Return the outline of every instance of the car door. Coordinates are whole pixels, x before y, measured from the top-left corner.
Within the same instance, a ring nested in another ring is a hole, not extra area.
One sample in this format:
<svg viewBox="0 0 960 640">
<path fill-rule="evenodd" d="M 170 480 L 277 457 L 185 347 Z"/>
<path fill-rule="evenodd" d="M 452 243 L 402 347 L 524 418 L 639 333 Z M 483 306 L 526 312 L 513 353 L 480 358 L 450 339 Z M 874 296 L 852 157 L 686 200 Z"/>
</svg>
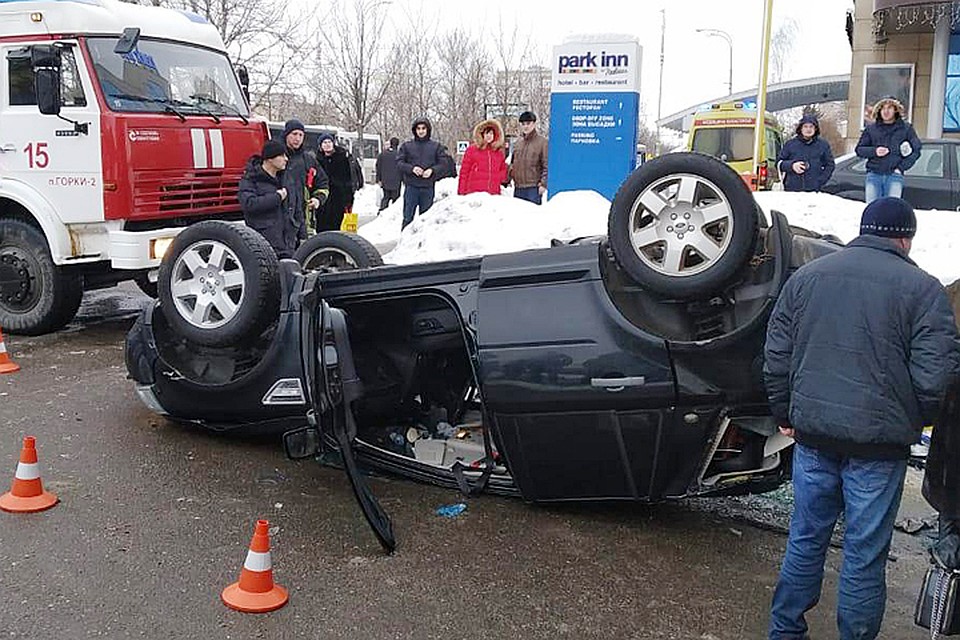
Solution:
<svg viewBox="0 0 960 640">
<path fill-rule="evenodd" d="M 944 144 L 936 142 L 924 142 L 919 159 L 911 168 L 904 173 L 904 190 L 903 197 L 918 209 L 932 209 L 951 210 L 956 207 L 951 181 L 948 171 L 951 159 L 947 157 L 947 150 Z"/>
<path fill-rule="evenodd" d="M 485 407 L 492 420 L 497 441 L 521 494 L 529 500 L 606 499 L 641 499 L 649 497 L 661 439 L 674 428 L 674 376 L 664 341 L 641 332 L 620 315 L 605 293 L 599 270 L 597 244 L 587 244 L 484 258 L 481 269 L 477 318 L 480 385 Z"/>
<path fill-rule="evenodd" d="M 952 206 L 953 210 L 960 211 L 960 144 L 950 144 L 944 148 L 951 150 L 946 153 L 950 159 L 949 169 L 951 184 L 951 192 L 953 197 Z"/>
<path fill-rule="evenodd" d="M 60 41 L 58 45 L 61 59 L 61 117 L 39 114 L 31 58 L 32 45 L 20 43 L 5 44 L 0 49 L 0 62 L 3 66 L 2 83 L 0 90 L 0 179 L 5 190 L 22 198 L 43 198 L 67 224 L 102 220 L 103 202 L 103 187 L 100 183 L 101 167 L 99 110 L 79 46 L 76 42 Z"/>
<path fill-rule="evenodd" d="M 314 429 L 320 432 L 319 442 L 331 443 L 337 448 L 352 489 L 363 514 L 384 550 L 390 553 L 397 547 L 391 521 L 366 483 L 358 468 L 353 446 L 357 433 L 352 404 L 362 396 L 362 386 L 355 367 L 344 315 L 342 311 L 331 308 L 318 297 L 318 288 L 308 285 L 301 317 L 301 346 L 311 411 L 309 416 Z"/>
</svg>

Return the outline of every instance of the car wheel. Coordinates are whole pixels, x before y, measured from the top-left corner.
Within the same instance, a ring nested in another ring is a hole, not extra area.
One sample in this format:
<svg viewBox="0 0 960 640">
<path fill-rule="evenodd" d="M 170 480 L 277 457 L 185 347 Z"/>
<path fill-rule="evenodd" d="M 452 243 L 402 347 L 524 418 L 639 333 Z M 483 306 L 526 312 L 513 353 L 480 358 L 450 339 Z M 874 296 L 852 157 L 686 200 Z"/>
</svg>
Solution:
<svg viewBox="0 0 960 640">
<path fill-rule="evenodd" d="M 158 293 L 164 315 L 172 327 L 185 338 L 201 345 L 218 347 L 239 344 L 255 338 L 278 317 L 280 294 L 278 260 L 272 248 L 258 232 L 244 226 L 218 221 L 206 221 L 189 226 L 178 235 L 161 263 L 158 282 Z"/>
<path fill-rule="evenodd" d="M 640 285 L 660 295 L 686 299 L 715 293 L 728 284 L 751 255 L 758 232 L 759 216 L 753 196 L 739 175 L 727 165 L 703 154 L 691 153 L 672 153 L 645 163 L 624 182 L 613 200 L 608 222 L 608 240 L 620 267 Z"/>
<path fill-rule="evenodd" d="M 329 271 L 337 271 L 368 268 L 383 265 L 382 257 L 374 245 L 364 238 L 355 234 L 336 231 L 327 231 L 316 234 L 305 241 L 297 250 L 293 258 L 301 264 L 304 271 L 323 269 Z"/>
<path fill-rule="evenodd" d="M 82 281 L 79 276 L 55 265 L 48 249 L 46 239 L 40 230 L 22 220 L 1 220 L 0 225 L 0 327 L 13 333 L 28 335 L 39 335 L 54 331 L 64 326 L 74 317 L 81 303 L 83 291 Z"/>
</svg>

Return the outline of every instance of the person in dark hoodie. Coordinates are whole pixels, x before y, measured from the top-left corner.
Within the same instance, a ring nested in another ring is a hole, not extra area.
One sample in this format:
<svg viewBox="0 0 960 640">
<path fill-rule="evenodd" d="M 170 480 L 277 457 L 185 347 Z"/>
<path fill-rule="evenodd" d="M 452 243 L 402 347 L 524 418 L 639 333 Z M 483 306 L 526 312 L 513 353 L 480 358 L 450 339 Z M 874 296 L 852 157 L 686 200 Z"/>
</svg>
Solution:
<svg viewBox="0 0 960 640">
<path fill-rule="evenodd" d="M 862 133 L 856 148 L 856 155 L 866 159 L 865 199 L 867 204 L 881 197 L 901 197 L 903 190 L 903 174 L 913 166 L 920 156 L 921 143 L 913 127 L 905 119 L 903 106 L 896 98 L 888 97 L 878 101 L 873 109 L 874 122 L 867 126 Z"/>
<path fill-rule="evenodd" d="M 252 156 L 247 163 L 245 172 L 239 184 L 239 198 L 245 224 L 260 233 L 273 248 L 279 258 L 292 258 L 297 247 L 299 227 L 299 222 L 285 204 L 289 194 L 282 181 L 282 173 L 287 165 L 287 158 L 284 144 L 278 140 L 268 140 L 264 145 L 260 154 Z"/>
<path fill-rule="evenodd" d="M 914 209 L 901 198 L 880 198 L 864 207 L 858 236 L 842 250 L 806 264 L 788 279 L 776 302 L 767 327 L 763 373 L 771 414 L 783 435 L 794 438 L 792 476 L 794 503 L 786 552 L 771 607 L 770 640 L 807 638 L 806 614 L 820 599 L 825 560 L 836 521 L 844 513 L 845 531 L 837 607 L 839 638 L 871 640 L 880 632 L 886 601 L 885 567 L 906 472 L 910 446 L 920 440 L 922 426 L 935 420 L 947 384 L 960 368 L 955 319 L 944 286 L 908 258 L 917 224 Z"/>
<path fill-rule="evenodd" d="M 403 220 L 401 229 L 412 223 L 418 206 L 421 216 L 432 206 L 435 193 L 435 183 L 443 169 L 439 143 L 431 140 L 432 126 L 426 117 L 415 119 L 412 125 L 413 138 L 403 143 L 398 151 L 397 160 L 404 186 Z"/>
<path fill-rule="evenodd" d="M 954 376 L 949 385 L 938 418 L 934 424 L 929 451 L 926 461 L 922 492 L 926 500 L 939 514 L 939 529 L 937 541 L 931 549 L 932 555 L 941 566 L 951 569 L 960 569 L 960 376 Z"/>
<path fill-rule="evenodd" d="M 305 134 L 303 122 L 295 118 L 287 121 L 284 128 L 282 138 L 286 145 L 287 165 L 283 172 L 283 185 L 288 194 L 285 204 L 291 215 L 297 221 L 298 227 L 297 237 L 299 242 L 306 240 L 308 233 L 308 220 L 314 210 L 319 209 L 329 196 L 328 180 L 325 172 L 318 164 L 316 155 L 303 147 Z"/>
<path fill-rule="evenodd" d="M 336 145 L 332 135 L 325 133 L 319 137 L 319 148 L 318 163 L 325 172 L 329 181 L 329 196 L 322 208 L 318 211 L 316 227 L 318 231 L 331 230 L 340 230 L 345 212 L 352 209 L 354 198 L 354 179 L 347 151 L 343 147 Z"/>
<path fill-rule="evenodd" d="M 380 204 L 379 211 L 386 209 L 392 202 L 398 199 L 400 192 L 401 178 L 399 168 L 397 164 L 397 156 L 399 141 L 398 137 L 392 137 L 389 141 L 389 147 L 380 153 L 376 162 L 376 182 L 382 187 L 383 197 Z"/>
<path fill-rule="evenodd" d="M 785 143 L 781 151 L 778 160 L 778 169 L 784 177 L 784 190 L 796 192 L 818 192 L 829 179 L 834 171 L 835 164 L 832 152 L 828 143 L 820 137 L 819 122 L 814 114 L 804 114 L 796 128 L 796 136 Z"/>
</svg>

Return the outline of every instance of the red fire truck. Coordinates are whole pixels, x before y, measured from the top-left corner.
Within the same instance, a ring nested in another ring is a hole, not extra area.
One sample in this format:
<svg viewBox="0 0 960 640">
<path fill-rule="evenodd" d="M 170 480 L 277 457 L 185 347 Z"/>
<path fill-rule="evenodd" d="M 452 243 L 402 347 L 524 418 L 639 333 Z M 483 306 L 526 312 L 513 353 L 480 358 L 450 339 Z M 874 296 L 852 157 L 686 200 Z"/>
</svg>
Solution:
<svg viewBox="0 0 960 640">
<path fill-rule="evenodd" d="M 268 136 L 265 122 L 251 117 L 246 90 L 246 71 L 232 66 L 219 33 L 205 18 L 189 12 L 106 0 L 23 0 L 0 3 L 0 310 L 0 327 L 15 333 L 40 334 L 60 328 L 75 316 L 84 290 L 111 286 L 123 280 L 136 280 L 147 293 L 155 289 L 156 269 L 165 250 L 182 227 L 205 218 L 241 219 L 236 190 L 247 158 L 258 151 Z"/>
</svg>

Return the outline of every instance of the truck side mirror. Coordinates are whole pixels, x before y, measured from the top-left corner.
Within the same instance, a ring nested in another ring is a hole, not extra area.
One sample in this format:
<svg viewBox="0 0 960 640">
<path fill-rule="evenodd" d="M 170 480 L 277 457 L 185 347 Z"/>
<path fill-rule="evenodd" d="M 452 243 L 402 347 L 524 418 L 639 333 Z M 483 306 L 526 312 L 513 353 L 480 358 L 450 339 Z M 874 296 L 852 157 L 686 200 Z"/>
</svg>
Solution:
<svg viewBox="0 0 960 640">
<path fill-rule="evenodd" d="M 237 76 L 243 93 L 248 105 L 250 104 L 249 81 L 249 73 L 247 68 L 243 65 L 237 65 L 236 70 Z"/>
<path fill-rule="evenodd" d="M 38 107 L 41 114 L 48 115 L 59 115 L 61 106 L 61 53 L 58 47 L 47 45 L 36 45 L 31 48 L 31 65 L 34 73 L 35 91 Z"/>
<path fill-rule="evenodd" d="M 121 55 L 128 54 L 136 48 L 140 34 L 140 29 L 136 27 L 128 27 L 123 30 L 122 34 L 114 48 L 114 53 Z"/>
</svg>

